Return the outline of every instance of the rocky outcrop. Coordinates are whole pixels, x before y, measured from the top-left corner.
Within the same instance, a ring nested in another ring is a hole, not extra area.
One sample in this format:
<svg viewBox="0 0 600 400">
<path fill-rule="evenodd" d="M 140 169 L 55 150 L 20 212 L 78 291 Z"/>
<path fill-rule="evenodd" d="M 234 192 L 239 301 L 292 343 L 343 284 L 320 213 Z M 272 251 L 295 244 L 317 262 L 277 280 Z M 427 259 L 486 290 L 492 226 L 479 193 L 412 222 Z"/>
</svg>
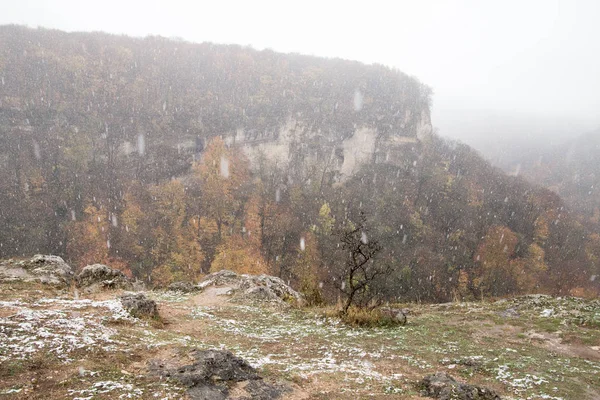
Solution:
<svg viewBox="0 0 600 400">
<path fill-rule="evenodd" d="M 240 283 L 241 276 L 234 272 L 229 270 L 223 270 L 207 275 L 198 285 L 198 287 L 203 288 L 210 286 L 220 286 L 235 285 Z"/>
<path fill-rule="evenodd" d="M 444 372 L 438 372 L 434 374 L 426 376 L 419 384 L 422 395 L 441 400 L 501 400 L 500 396 L 494 391 L 488 388 L 462 383 L 457 381 L 452 377 Z"/>
<path fill-rule="evenodd" d="M 76 281 L 78 286 L 86 292 L 94 292 L 113 289 L 133 290 L 133 283 L 120 270 L 114 269 L 102 264 L 87 265 L 77 276 Z"/>
<path fill-rule="evenodd" d="M 266 382 L 253 367 L 244 360 L 225 350 L 195 350 L 190 354 L 194 360 L 192 364 L 179 366 L 171 366 L 161 361 L 154 361 L 150 363 L 149 370 L 152 375 L 170 379 L 188 388 L 187 393 L 190 399 L 206 400 L 251 399 L 263 400 L 280 398 L 283 394 L 292 391 L 286 385 Z"/>
<path fill-rule="evenodd" d="M 298 306 L 304 305 L 305 301 L 302 295 L 294 290 L 281 279 L 270 275 L 241 275 L 229 270 L 222 270 L 207 276 L 203 281 L 198 284 L 199 288 L 204 289 L 211 286 L 230 287 L 231 301 L 241 303 L 258 303 L 263 304 L 268 303 L 281 306 L 287 306 L 291 305 Z"/>
<path fill-rule="evenodd" d="M 37 282 L 59 286 L 69 286 L 73 279 L 74 274 L 72 268 L 60 257 L 52 255 L 36 255 L 30 259 L 18 261 L 14 260 L 8 260 L 0 262 L 0 282 Z"/>
<path fill-rule="evenodd" d="M 133 316 L 137 318 L 158 318 L 158 308 L 156 302 L 147 298 L 143 293 L 130 293 L 124 295 L 119 298 L 124 309 L 125 309 Z"/>
</svg>

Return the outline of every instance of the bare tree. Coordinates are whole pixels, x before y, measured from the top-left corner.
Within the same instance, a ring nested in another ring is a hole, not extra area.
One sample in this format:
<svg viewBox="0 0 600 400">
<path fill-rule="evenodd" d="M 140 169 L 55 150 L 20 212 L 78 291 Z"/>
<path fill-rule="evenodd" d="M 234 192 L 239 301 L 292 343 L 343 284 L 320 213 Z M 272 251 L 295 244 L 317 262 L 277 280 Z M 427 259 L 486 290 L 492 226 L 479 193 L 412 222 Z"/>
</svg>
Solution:
<svg viewBox="0 0 600 400">
<path fill-rule="evenodd" d="M 360 307 L 364 307 L 377 297 L 376 279 L 390 272 L 390 268 L 385 265 L 377 263 L 374 258 L 383 248 L 378 241 L 369 237 L 365 214 L 361 210 L 357 223 L 353 224 L 349 230 L 342 231 L 338 233 L 342 245 L 342 249 L 347 252 L 347 257 L 341 271 L 340 282 L 340 290 L 347 297 L 341 312 L 345 314 L 352 304 Z"/>
</svg>

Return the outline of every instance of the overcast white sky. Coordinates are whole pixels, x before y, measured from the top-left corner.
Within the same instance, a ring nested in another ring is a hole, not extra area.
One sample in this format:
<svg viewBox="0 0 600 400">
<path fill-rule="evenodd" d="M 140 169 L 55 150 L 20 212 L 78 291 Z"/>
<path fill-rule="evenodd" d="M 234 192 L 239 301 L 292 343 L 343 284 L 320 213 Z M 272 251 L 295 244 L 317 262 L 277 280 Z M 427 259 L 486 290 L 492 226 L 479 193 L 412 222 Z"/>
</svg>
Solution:
<svg viewBox="0 0 600 400">
<path fill-rule="evenodd" d="M 294 2 L 253 0 L 246 1 L 120 0 L 85 1 L 72 0 L 0 0 L 0 24 L 12 23 L 55 28 L 68 31 L 103 31 L 138 36 L 153 34 L 199 42 L 235 43 L 286 52 L 296 52 L 386 64 L 416 76 L 434 89 L 434 124 L 440 127 L 441 133 L 455 136 L 447 119 L 468 114 L 473 110 L 503 114 L 517 112 L 521 115 L 534 114 L 577 121 L 591 126 L 600 124 L 600 0 L 481 0 L 343 1 L 307 0 Z"/>
</svg>

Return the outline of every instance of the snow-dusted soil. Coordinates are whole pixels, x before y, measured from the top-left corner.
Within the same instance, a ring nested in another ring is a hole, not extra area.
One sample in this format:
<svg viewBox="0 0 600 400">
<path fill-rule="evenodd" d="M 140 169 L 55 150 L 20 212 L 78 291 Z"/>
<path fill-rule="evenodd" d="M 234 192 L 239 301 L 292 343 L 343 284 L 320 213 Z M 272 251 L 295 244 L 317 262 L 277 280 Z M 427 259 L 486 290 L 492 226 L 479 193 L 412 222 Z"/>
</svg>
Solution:
<svg viewBox="0 0 600 400">
<path fill-rule="evenodd" d="M 122 307 L 118 300 L 97 301 L 85 300 L 62 300 L 45 298 L 32 303 L 24 303 L 20 301 L 6 301 L 0 302 L 0 307 L 13 310 L 14 314 L 0 319 L 0 362 L 11 360 L 25 359 L 41 351 L 48 352 L 64 362 L 73 362 L 72 353 L 77 350 L 95 347 L 108 351 L 115 351 L 123 343 L 114 339 L 117 331 L 107 326 L 105 322 L 128 321 L 135 321 Z"/>
<path fill-rule="evenodd" d="M 137 379 L 135 372 L 116 369 L 117 364 L 127 369 L 127 362 L 120 362 L 111 365 L 111 356 L 118 356 L 126 361 L 127 357 L 147 351 L 147 345 L 138 341 L 139 334 L 151 336 L 147 322 L 131 317 L 116 298 L 97 301 L 89 299 L 74 299 L 43 297 L 36 300 L 17 299 L 0 301 L 0 397 L 4 396 L 27 399 L 32 398 L 51 399 L 55 398 L 82 399 L 181 398 L 181 390 L 163 383 L 147 381 L 144 377 Z"/>
<path fill-rule="evenodd" d="M 67 293 L 59 297 L 49 292 L 30 294 L 20 291 L 5 292 L 0 285 L 0 397 L 23 399 L 54 399 L 185 398 L 180 387 L 148 377 L 146 365 L 152 359 L 184 361 L 188 350 L 195 348 L 225 348 L 246 359 L 264 375 L 294 382 L 301 390 L 296 398 L 380 398 L 421 399 L 415 383 L 428 374 L 444 369 L 460 380 L 493 388 L 507 399 L 595 399 L 600 397 L 600 310 L 597 303 L 576 299 L 556 299 L 544 297 L 526 297 L 494 303 L 465 303 L 425 306 L 407 305 L 412 310 L 407 326 L 394 328 L 360 329 L 350 328 L 314 309 L 278 309 L 239 305 L 218 301 L 218 295 L 208 303 L 200 294 L 181 294 L 169 292 L 147 292 L 158 302 L 163 324 L 131 318 L 122 308 L 114 292 L 94 299 L 75 299 Z"/>
<path fill-rule="evenodd" d="M 355 330 L 335 320 L 324 318 L 318 310 L 279 310 L 230 304 L 198 305 L 194 295 L 170 299 L 163 311 L 179 322 L 169 325 L 172 331 L 202 342 L 203 346 L 228 348 L 258 367 L 300 383 L 302 387 L 314 396 L 326 398 L 353 398 L 357 396 L 411 398 L 420 398 L 414 384 L 426 374 L 444 370 L 465 381 L 495 388 L 507 399 L 600 399 L 600 310 L 598 302 L 571 298 L 554 299 L 541 296 L 529 296 L 496 303 L 464 303 L 424 306 L 407 305 L 413 312 L 406 327 Z M 510 318 L 505 316 L 507 307 L 515 311 Z"/>
</svg>

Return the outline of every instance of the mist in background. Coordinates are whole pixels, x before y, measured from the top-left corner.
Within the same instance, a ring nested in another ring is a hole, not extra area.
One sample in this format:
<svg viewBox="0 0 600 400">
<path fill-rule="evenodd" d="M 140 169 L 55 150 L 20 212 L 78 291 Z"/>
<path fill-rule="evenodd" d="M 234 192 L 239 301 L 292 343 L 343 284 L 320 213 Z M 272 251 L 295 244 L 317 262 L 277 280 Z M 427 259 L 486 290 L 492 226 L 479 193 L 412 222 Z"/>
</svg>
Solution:
<svg viewBox="0 0 600 400">
<path fill-rule="evenodd" d="M 461 140 L 473 146 L 498 165 L 510 165 L 518 154 L 561 143 L 600 126 L 600 27 L 600 1 L 546 0 L 490 2 L 472 1 L 399 1 L 341 2 L 197 1 L 131 1 L 25 0 L 3 7 L 0 24 L 20 24 L 72 31 L 99 31 L 136 36 L 157 35 L 195 42 L 236 43 L 257 48 L 343 58 L 392 66 L 417 77 L 434 89 L 433 122 L 440 135 Z"/>
</svg>

